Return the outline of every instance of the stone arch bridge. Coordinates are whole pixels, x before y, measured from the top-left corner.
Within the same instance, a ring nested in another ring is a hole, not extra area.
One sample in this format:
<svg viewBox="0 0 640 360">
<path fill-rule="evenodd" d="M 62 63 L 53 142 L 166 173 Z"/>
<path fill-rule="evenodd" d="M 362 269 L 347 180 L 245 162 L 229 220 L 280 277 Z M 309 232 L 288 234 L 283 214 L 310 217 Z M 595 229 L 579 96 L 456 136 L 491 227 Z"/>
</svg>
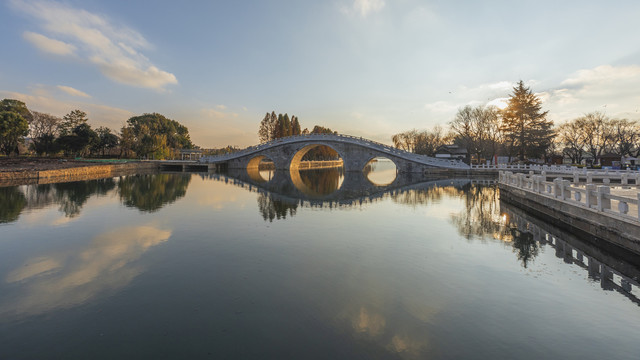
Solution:
<svg viewBox="0 0 640 360">
<path fill-rule="evenodd" d="M 362 171 L 369 161 L 377 157 L 389 158 L 395 165 L 399 173 L 423 173 L 431 169 L 445 169 L 470 170 L 469 166 L 461 161 L 435 158 L 408 152 L 380 143 L 362 138 L 347 135 L 327 134 L 310 134 L 287 137 L 250 147 L 234 153 L 214 156 L 201 157 L 200 162 L 225 166 L 230 169 L 238 169 L 257 170 L 261 160 L 268 158 L 275 164 L 276 170 L 297 170 L 304 155 L 312 149 L 323 145 L 331 148 L 336 151 L 343 160 L 344 171 Z"/>
</svg>

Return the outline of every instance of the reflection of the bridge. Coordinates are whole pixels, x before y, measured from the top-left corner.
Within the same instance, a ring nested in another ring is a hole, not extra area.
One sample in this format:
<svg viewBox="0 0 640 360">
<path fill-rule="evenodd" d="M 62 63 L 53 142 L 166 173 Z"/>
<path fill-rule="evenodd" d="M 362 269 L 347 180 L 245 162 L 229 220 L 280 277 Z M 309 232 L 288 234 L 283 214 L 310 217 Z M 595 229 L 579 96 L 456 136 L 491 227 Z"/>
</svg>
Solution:
<svg viewBox="0 0 640 360">
<path fill-rule="evenodd" d="M 573 235 L 526 214 L 525 212 L 504 202 L 500 202 L 501 211 L 508 219 L 509 228 L 520 235 L 529 237 L 541 246 L 546 245 L 555 249 L 555 256 L 562 259 L 566 264 L 574 264 L 587 271 L 589 278 L 600 283 L 601 289 L 609 291 L 616 291 L 629 299 L 636 304 L 640 306 L 640 269 L 632 264 L 625 262 L 601 249 L 584 241 Z"/>
<path fill-rule="evenodd" d="M 204 178 L 208 178 L 229 183 L 256 192 L 267 195 L 274 200 L 306 206 L 333 207 L 360 205 L 377 201 L 386 197 L 396 198 L 411 190 L 424 190 L 435 187 L 447 187 L 452 186 L 461 190 L 465 185 L 473 183 L 484 184 L 495 183 L 495 179 L 465 179 L 439 178 L 427 179 L 423 176 L 409 173 L 405 174 L 399 174 L 392 183 L 379 186 L 371 183 L 363 172 L 324 172 L 324 176 L 329 174 L 328 178 L 315 185 L 329 184 L 334 189 L 339 182 L 337 176 L 344 176 L 342 183 L 335 191 L 330 192 L 325 189 L 313 188 L 305 178 L 304 174 L 300 175 L 296 171 L 293 177 L 288 171 L 276 171 L 270 181 L 257 181 L 255 177 L 248 175 L 246 171 L 240 170 L 236 171 L 230 170 L 224 173 L 217 173 L 199 174 Z"/>
</svg>

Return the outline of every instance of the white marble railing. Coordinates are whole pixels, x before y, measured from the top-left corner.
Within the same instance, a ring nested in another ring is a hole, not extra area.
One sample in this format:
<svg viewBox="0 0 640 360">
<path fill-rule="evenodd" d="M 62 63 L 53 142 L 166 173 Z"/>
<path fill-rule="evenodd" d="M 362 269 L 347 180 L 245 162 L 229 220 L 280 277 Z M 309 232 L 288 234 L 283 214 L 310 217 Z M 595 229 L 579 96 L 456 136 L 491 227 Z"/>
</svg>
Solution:
<svg viewBox="0 0 640 360">
<path fill-rule="evenodd" d="M 303 142 L 322 141 L 331 141 L 358 145 L 402 158 L 408 160 L 427 165 L 442 167 L 461 169 L 469 169 L 468 165 L 458 160 L 446 160 L 413 153 L 398 149 L 394 147 L 360 137 L 338 134 L 309 134 L 305 135 L 299 135 L 281 138 L 268 142 L 246 148 L 237 152 L 227 154 L 212 156 L 207 156 L 200 158 L 200 161 L 209 163 L 226 161 L 252 154 L 274 147 L 286 144 Z"/>
<path fill-rule="evenodd" d="M 495 165 L 487 164 L 480 164 L 478 165 L 471 165 L 471 169 L 506 170 L 523 170 L 546 171 L 552 171 L 561 172 L 568 171 L 574 167 L 562 165 L 547 165 L 525 164 L 499 164 Z"/>
<path fill-rule="evenodd" d="M 635 221 L 640 221 L 640 192 L 634 192 L 635 198 L 628 195 L 616 195 L 611 193 L 611 186 L 603 185 L 588 184 L 584 187 L 575 186 L 568 180 L 557 178 L 550 182 L 546 180 L 546 175 L 529 175 L 521 173 L 516 174 L 506 171 L 499 171 L 499 183 L 555 199 L 555 200 L 596 210 L 597 211 L 618 216 Z M 631 207 L 635 208 L 635 211 L 630 212 Z"/>
<path fill-rule="evenodd" d="M 603 169 L 602 170 L 594 169 L 580 168 L 576 166 L 564 165 L 551 165 L 521 164 L 504 164 L 492 165 L 483 164 L 479 165 L 471 165 L 471 169 L 504 170 L 527 170 L 539 172 L 544 171 L 548 173 L 575 174 L 573 173 L 586 174 L 590 173 L 596 175 L 628 174 L 636 174 L 640 173 L 639 171 L 627 169 L 623 170 Z"/>
</svg>

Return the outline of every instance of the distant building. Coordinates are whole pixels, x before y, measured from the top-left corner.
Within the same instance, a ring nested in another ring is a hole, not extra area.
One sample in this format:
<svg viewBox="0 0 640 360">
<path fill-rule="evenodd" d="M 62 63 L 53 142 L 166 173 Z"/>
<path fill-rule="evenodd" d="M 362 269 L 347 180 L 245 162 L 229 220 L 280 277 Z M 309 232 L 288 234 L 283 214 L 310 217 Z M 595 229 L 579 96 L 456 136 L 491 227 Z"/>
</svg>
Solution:
<svg viewBox="0 0 640 360">
<path fill-rule="evenodd" d="M 616 162 L 618 167 L 620 166 L 621 156 L 616 154 L 611 153 L 607 153 L 605 154 L 604 154 L 599 157 L 601 167 L 602 166 L 613 166 L 615 161 Z"/>
<path fill-rule="evenodd" d="M 203 152 L 205 152 L 201 149 L 179 149 L 179 155 L 182 161 L 183 160 L 198 160 L 199 158 L 203 156 Z"/>
<path fill-rule="evenodd" d="M 640 164 L 640 158 L 633 157 L 629 156 L 622 157 L 622 166 L 627 165 L 631 166 L 634 168 L 638 165 Z"/>
<path fill-rule="evenodd" d="M 453 144 L 443 145 L 438 148 L 435 153 L 435 157 L 444 159 L 461 160 L 468 163 L 469 158 L 467 149 L 463 147 Z"/>
</svg>

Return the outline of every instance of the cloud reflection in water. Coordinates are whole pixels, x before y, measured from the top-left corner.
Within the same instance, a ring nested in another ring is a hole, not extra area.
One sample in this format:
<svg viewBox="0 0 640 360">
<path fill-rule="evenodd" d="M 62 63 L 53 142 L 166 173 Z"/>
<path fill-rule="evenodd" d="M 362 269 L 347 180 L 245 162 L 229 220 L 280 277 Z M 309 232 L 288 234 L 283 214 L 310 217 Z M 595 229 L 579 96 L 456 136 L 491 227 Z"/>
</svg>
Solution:
<svg viewBox="0 0 640 360">
<path fill-rule="evenodd" d="M 87 247 L 74 251 L 34 257 L 25 261 L 23 265 L 9 273 L 5 278 L 5 282 L 18 286 L 18 294 L 12 303 L 4 304 L 0 316 L 4 317 L 8 314 L 39 314 L 53 309 L 66 308 L 79 305 L 88 301 L 103 293 L 121 288 L 129 283 L 144 270 L 136 261 L 150 248 L 166 241 L 171 237 L 171 231 L 159 229 L 152 226 L 134 226 L 121 228 L 97 235 Z"/>
</svg>

